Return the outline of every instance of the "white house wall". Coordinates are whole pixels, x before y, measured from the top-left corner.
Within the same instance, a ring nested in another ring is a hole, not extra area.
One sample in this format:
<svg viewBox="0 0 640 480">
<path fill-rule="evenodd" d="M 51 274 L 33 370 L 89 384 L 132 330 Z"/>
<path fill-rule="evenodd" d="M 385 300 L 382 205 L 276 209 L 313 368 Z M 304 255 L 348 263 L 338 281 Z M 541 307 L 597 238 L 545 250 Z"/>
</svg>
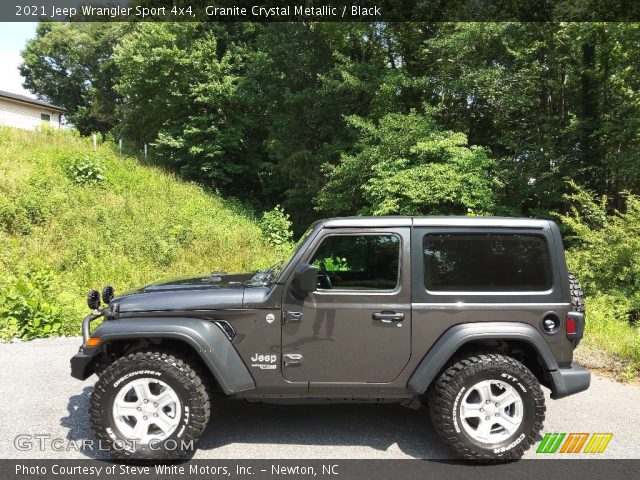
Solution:
<svg viewBox="0 0 640 480">
<path fill-rule="evenodd" d="M 22 129 L 33 130 L 45 123 L 41 118 L 41 114 L 49 114 L 51 118 L 49 123 L 52 128 L 58 129 L 60 125 L 59 113 L 48 110 L 44 107 L 19 103 L 0 98 L 0 126 L 9 126 Z"/>
</svg>

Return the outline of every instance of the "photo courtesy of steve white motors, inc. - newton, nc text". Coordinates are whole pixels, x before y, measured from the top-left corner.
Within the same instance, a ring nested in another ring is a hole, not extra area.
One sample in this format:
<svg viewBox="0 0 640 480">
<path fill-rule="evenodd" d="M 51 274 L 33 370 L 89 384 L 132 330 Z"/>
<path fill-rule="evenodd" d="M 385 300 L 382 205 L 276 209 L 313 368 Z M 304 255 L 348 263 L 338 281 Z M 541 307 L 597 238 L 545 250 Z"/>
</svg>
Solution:
<svg viewBox="0 0 640 480">
<path fill-rule="evenodd" d="M 640 3 L 627 0 L 31 0 L 0 3 L 0 480 L 248 479 L 252 480 L 525 479 L 636 480 L 640 467 L 640 33 Z"/>
</svg>

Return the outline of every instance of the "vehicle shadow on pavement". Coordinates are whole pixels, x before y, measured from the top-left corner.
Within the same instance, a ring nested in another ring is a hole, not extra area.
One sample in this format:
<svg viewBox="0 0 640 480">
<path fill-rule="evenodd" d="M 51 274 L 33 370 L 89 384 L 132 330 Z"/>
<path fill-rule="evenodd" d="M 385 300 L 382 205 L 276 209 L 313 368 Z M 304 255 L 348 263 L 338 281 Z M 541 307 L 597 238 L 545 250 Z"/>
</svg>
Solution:
<svg viewBox="0 0 640 480">
<path fill-rule="evenodd" d="M 402 407 L 396 404 L 310 405 L 276 405 L 230 400 L 219 397 L 213 400 L 211 419 L 207 428 L 197 445 L 196 457 L 208 457 L 207 451 L 234 444 L 241 445 L 242 457 L 281 458 L 291 456 L 301 456 L 282 446 L 306 446 L 304 457 L 354 457 L 367 458 L 366 447 L 385 452 L 396 443 L 401 453 L 409 457 L 424 459 L 439 459 L 452 458 L 451 453 L 442 446 L 431 425 L 427 409 L 423 407 L 417 410 Z M 60 425 L 68 429 L 67 440 L 79 443 L 88 440 L 97 445 L 97 440 L 90 427 L 88 415 L 92 387 L 87 386 L 78 394 L 70 397 L 67 407 L 68 415 L 60 419 Z M 110 458 L 108 451 L 93 448 L 83 449 L 81 453 L 90 458 Z M 341 449 L 327 455 L 326 446 L 345 447 L 362 447 L 358 452 Z M 315 446 L 322 446 L 322 450 L 314 453 L 310 450 Z M 396 450 L 388 455 L 396 458 L 399 454 Z"/>
<path fill-rule="evenodd" d="M 80 453 L 90 458 L 110 458 L 109 452 L 99 448 L 97 438 L 91 429 L 89 419 L 89 414 L 90 396 L 93 388 L 89 386 L 83 388 L 82 392 L 76 395 L 70 396 L 67 408 L 68 416 L 64 417 L 60 419 L 60 425 L 67 428 L 68 432 L 66 437 L 69 442 L 75 442 L 79 444 L 87 441 L 92 442 L 93 448 L 83 448 Z"/>
<path fill-rule="evenodd" d="M 380 451 L 388 451 L 395 443 L 405 456 L 422 459 L 439 459 L 454 458 L 434 432 L 426 407 L 416 410 L 403 407 L 397 404 L 295 405 L 277 405 L 218 399 L 212 405 L 211 420 L 198 445 L 200 451 L 218 448 L 230 444 L 260 444 L 259 450 L 255 454 L 265 458 L 283 458 L 283 445 L 354 447 L 373 448 Z M 341 448 L 330 456 L 368 458 L 365 449 L 355 452 Z M 325 447 L 315 455 L 310 449 L 305 449 L 307 458 L 327 456 Z M 399 453 L 395 450 L 389 456 L 398 457 Z M 252 456 L 250 447 L 245 453 Z"/>
</svg>

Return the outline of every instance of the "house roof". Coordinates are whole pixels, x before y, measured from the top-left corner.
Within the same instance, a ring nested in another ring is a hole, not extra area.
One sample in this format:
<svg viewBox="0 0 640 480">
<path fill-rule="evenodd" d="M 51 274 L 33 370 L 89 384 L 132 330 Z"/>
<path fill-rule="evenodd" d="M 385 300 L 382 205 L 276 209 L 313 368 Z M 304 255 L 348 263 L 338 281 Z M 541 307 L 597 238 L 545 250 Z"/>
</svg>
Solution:
<svg viewBox="0 0 640 480">
<path fill-rule="evenodd" d="M 45 102 L 22 95 L 12 93 L 0 90 L 0 98 L 4 98 L 15 101 L 29 104 L 38 106 L 57 111 L 62 112 L 67 111 L 63 108 Z"/>
</svg>

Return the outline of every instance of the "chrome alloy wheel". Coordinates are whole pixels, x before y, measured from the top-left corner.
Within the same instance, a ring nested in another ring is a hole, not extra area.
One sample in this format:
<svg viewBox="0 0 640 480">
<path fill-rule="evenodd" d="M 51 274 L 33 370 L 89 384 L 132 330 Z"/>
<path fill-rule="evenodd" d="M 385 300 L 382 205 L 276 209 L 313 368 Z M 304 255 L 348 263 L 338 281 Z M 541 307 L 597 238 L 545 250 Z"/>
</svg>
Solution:
<svg viewBox="0 0 640 480">
<path fill-rule="evenodd" d="M 126 440 L 147 444 L 152 441 L 160 441 L 169 437 L 176 429 L 180 421 L 181 403 L 174 389 L 164 382 L 153 378 L 140 378 L 124 385 L 117 394 L 113 403 L 112 413 L 114 422 Z"/>
<path fill-rule="evenodd" d="M 459 407 L 460 419 L 464 429 L 471 438 L 480 443 L 491 444 L 503 441 L 510 437 L 518 430 L 523 420 L 523 404 L 521 396 L 513 386 L 500 380 L 483 380 L 472 386 L 463 397 Z"/>
</svg>

